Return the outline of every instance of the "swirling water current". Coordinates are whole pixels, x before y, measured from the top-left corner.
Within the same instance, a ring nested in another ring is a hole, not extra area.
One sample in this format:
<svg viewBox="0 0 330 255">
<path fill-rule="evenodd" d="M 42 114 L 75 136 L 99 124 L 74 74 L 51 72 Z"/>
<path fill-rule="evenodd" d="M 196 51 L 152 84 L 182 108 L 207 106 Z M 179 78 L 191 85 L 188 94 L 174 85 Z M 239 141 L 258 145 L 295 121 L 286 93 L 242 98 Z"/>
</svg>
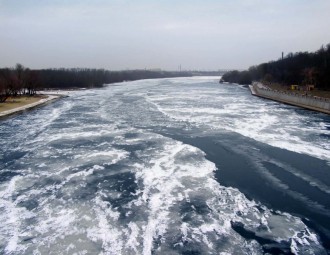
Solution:
<svg viewBox="0 0 330 255">
<path fill-rule="evenodd" d="M 218 77 L 192 77 L 133 81 L 108 85 L 101 89 L 72 92 L 69 97 L 38 109 L 8 118 L 0 121 L 0 254 L 233 254 L 329 254 L 330 230 L 330 116 L 285 105 L 251 96 L 247 87 L 230 84 L 218 84 Z"/>
</svg>

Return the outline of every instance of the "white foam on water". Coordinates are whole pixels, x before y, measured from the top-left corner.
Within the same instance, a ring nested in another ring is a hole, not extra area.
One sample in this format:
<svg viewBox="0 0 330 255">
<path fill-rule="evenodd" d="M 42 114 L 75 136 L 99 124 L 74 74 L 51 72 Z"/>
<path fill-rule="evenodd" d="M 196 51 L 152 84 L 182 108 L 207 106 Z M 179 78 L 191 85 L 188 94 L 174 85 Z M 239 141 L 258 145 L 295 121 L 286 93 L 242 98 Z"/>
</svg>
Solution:
<svg viewBox="0 0 330 255">
<path fill-rule="evenodd" d="M 129 238 L 128 239 L 125 246 L 129 249 L 133 250 L 135 252 L 133 253 L 138 253 L 138 247 L 140 246 L 140 242 L 138 241 L 141 230 L 139 226 L 135 223 L 134 222 L 130 222 L 129 224 L 128 222 L 128 230 L 124 230 L 125 235 Z"/>
<path fill-rule="evenodd" d="M 310 155 L 330 162 L 330 145 L 329 138 L 322 135 L 330 135 L 330 131 L 324 122 L 320 122 L 317 116 L 310 117 L 295 113 L 289 106 L 282 105 L 269 101 L 266 103 L 258 98 L 252 97 L 248 91 L 232 86 L 219 86 L 216 88 L 203 88 L 199 89 L 187 86 L 188 83 L 178 80 L 178 83 L 184 83 L 184 86 L 155 89 L 153 94 L 149 94 L 145 95 L 147 101 L 153 104 L 162 113 L 171 118 L 181 121 L 186 121 L 194 124 L 198 126 L 208 127 L 212 130 L 228 130 L 270 145 L 299 153 Z M 310 136 L 316 137 L 316 140 Z"/>
<path fill-rule="evenodd" d="M 75 130 L 70 130 L 71 132 L 68 132 L 55 134 L 50 137 L 49 140 L 50 141 L 71 140 L 69 141 L 80 139 L 92 139 L 96 137 L 113 136 L 113 130 L 108 130 L 100 129 L 102 130 L 92 131 L 88 131 L 72 132 Z"/>
<path fill-rule="evenodd" d="M 71 109 L 73 105 L 71 102 L 64 102 L 59 106 L 54 108 L 50 106 L 38 109 L 38 114 L 33 111 L 27 115 L 25 119 L 15 118 L 9 119 L 8 121 L 13 127 L 16 130 L 9 135 L 11 135 L 10 139 L 0 139 L 0 145 L 8 151 L 17 151 L 15 150 L 28 151 L 36 149 L 33 144 L 30 144 L 31 140 L 35 141 L 35 136 L 40 134 L 46 131 L 49 126 L 60 118 L 61 114 L 65 113 Z M 22 141 L 18 144 L 15 144 L 15 141 Z"/>
<path fill-rule="evenodd" d="M 153 246 L 153 240 L 159 236 L 164 236 L 167 231 L 168 223 L 169 225 L 171 211 L 170 209 L 177 201 L 178 203 L 176 194 L 178 190 L 184 190 L 184 186 L 181 179 L 186 177 L 197 178 L 201 178 L 214 170 L 214 164 L 208 161 L 200 162 L 197 166 L 190 164 L 188 165 L 180 163 L 182 157 L 191 156 L 189 153 L 199 152 L 196 148 L 179 143 L 170 144 L 165 145 L 165 150 L 157 152 L 156 158 L 153 158 L 147 163 L 152 165 L 149 167 L 139 166 L 136 173 L 137 179 L 143 179 L 144 188 L 142 192 L 142 196 L 136 201 L 136 205 L 146 203 L 149 209 L 148 213 L 149 215 L 147 225 L 145 229 L 143 247 L 143 254 L 151 254 Z M 204 155 L 203 154 L 199 155 L 196 153 L 198 158 Z"/>
<path fill-rule="evenodd" d="M 59 123 L 65 121 L 58 116 L 42 129 L 38 135 L 21 146 L 32 146 L 28 156 L 19 159 L 20 166 L 27 166 L 21 170 L 21 176 L 12 177 L 10 181 L 0 184 L 0 221 L 7 223 L 0 226 L 0 246 L 5 254 L 45 254 L 49 253 L 76 254 L 179 254 L 186 248 L 194 247 L 202 253 L 224 254 L 262 254 L 262 247 L 255 241 L 246 239 L 233 230 L 232 223 L 240 223 L 246 229 L 261 237 L 277 242 L 284 241 L 289 243 L 293 253 L 302 254 L 305 249 L 312 254 L 322 254 L 322 248 L 316 235 L 299 218 L 280 212 L 274 212 L 248 199 L 236 189 L 222 186 L 214 179 L 215 164 L 205 159 L 205 153 L 195 147 L 143 130 L 139 130 L 129 125 L 120 115 L 122 109 L 116 110 L 102 108 L 73 122 L 63 128 L 55 128 Z M 210 89 L 194 88 L 190 97 L 187 92 L 188 85 L 180 86 L 181 79 L 166 79 L 166 80 L 134 82 L 128 86 L 111 85 L 109 91 L 95 92 L 85 96 L 93 97 L 93 93 L 99 93 L 101 100 L 107 101 L 109 95 L 125 92 L 145 96 L 145 85 L 151 95 L 146 98 L 165 113 L 180 119 L 187 115 L 189 122 L 208 125 L 212 128 L 221 123 L 234 127 L 240 123 L 229 122 L 226 116 L 238 111 L 234 106 L 222 107 L 218 110 L 215 105 L 202 104 L 189 110 L 190 106 L 189 102 L 179 113 L 171 105 L 176 99 L 176 92 L 166 96 L 166 90 L 175 84 L 183 107 L 188 94 L 190 102 L 197 98 L 207 101 L 214 92 Z M 119 180 L 119 187 L 110 182 L 117 179 L 114 174 L 132 172 L 135 176 L 136 190 L 129 195 L 125 194 L 125 180 Z M 270 118 L 267 107 L 259 110 L 258 114 L 270 119 L 260 122 L 255 129 L 261 132 L 267 128 L 267 120 L 275 126 L 278 120 Z M 109 123 L 93 124 L 95 114 L 104 120 L 113 117 Z M 165 99 L 157 100 L 159 88 L 158 83 L 163 83 Z M 124 145 L 139 148 L 133 153 L 117 148 Z M 200 83 L 203 79 L 190 78 L 188 82 L 193 86 Z M 117 169 L 105 171 L 107 167 L 121 162 Z M 217 97 L 226 100 L 226 95 L 219 91 Z M 92 142 L 71 146 L 82 140 Z M 316 182 L 320 189 L 328 189 L 323 184 Z M 303 139 L 296 139 L 296 143 L 305 143 Z M 119 200 L 127 195 L 127 199 L 118 204 Z M 25 206 L 24 202 L 32 203 L 31 208 Z M 114 107 L 122 107 L 114 100 Z M 202 116 L 211 110 L 211 116 Z M 79 105 L 84 107 L 84 101 L 80 100 Z M 250 123 L 246 128 L 253 127 L 254 123 Z M 73 99 L 71 107 L 77 106 Z M 305 180 L 309 180 L 307 176 L 300 176 Z M 77 112 L 77 116 L 87 109 Z M 240 117 L 245 114 L 239 111 Z M 165 104 L 171 99 L 170 105 Z M 72 107 L 67 112 L 72 113 Z M 126 138 L 133 134 L 133 138 Z"/>
<path fill-rule="evenodd" d="M 86 178 L 88 176 L 93 174 L 95 172 L 93 171 L 100 170 L 104 170 L 104 167 L 103 166 L 95 165 L 93 167 L 87 170 L 80 171 L 69 175 L 66 179 L 66 181 L 69 181 L 74 178 L 81 177 Z"/>
<path fill-rule="evenodd" d="M 0 207 L 2 212 L 0 215 L 0 220 L 7 223 L 0 228 L 0 247 L 4 247 L 5 254 L 17 253 L 24 254 L 38 253 L 43 254 L 57 248 L 63 253 L 63 247 L 70 246 L 68 250 L 67 254 L 72 254 L 73 249 L 83 255 L 85 253 L 79 249 L 84 246 L 79 244 L 79 240 L 86 239 L 85 245 L 90 242 L 85 230 L 76 227 L 78 226 L 82 227 L 82 218 L 88 221 L 92 221 L 95 216 L 91 206 L 85 212 L 81 217 L 77 217 L 81 214 L 80 203 L 76 204 L 70 199 L 67 201 L 56 198 L 57 192 L 64 191 L 66 196 L 71 196 L 80 187 L 85 185 L 88 177 L 96 171 L 100 171 L 104 170 L 104 166 L 98 165 L 94 165 L 90 168 L 83 168 L 84 164 L 89 164 L 94 161 L 103 162 L 107 166 L 115 164 L 129 156 L 129 153 L 123 150 L 115 149 L 110 150 L 109 148 L 104 151 L 92 151 L 92 153 L 85 150 L 81 157 L 76 158 L 70 168 L 70 162 L 66 162 L 66 167 L 62 168 L 60 164 L 54 165 L 46 161 L 40 165 L 36 160 L 36 169 L 30 169 L 22 170 L 22 176 L 13 177 L 10 182 L 0 185 Z M 38 208 L 33 209 L 33 213 L 19 204 L 30 200 L 37 201 Z M 59 183 L 49 184 L 42 184 L 43 178 L 60 181 Z M 25 225 L 29 219 L 36 221 L 35 225 Z M 32 243 L 22 241 L 25 237 L 32 240 Z M 45 151 L 37 152 L 33 156 L 43 155 Z M 90 243 L 86 249 L 88 250 L 93 248 L 94 244 Z M 57 150 L 57 153 L 65 153 L 65 148 L 62 150 Z M 27 156 L 23 161 L 32 161 Z M 102 146 L 109 146 L 107 143 L 103 143 Z M 70 150 L 69 151 L 74 157 L 74 152 Z M 79 239 L 72 238 L 79 235 Z M 79 166 L 82 170 L 76 171 Z M 50 149 L 49 154 L 54 153 Z M 76 182 L 80 184 L 77 187 Z"/>
<path fill-rule="evenodd" d="M 19 216 L 22 211 L 16 208 L 15 202 L 11 200 L 11 195 L 15 190 L 16 183 L 20 176 L 17 176 L 12 178 L 6 187 L 1 187 L 0 196 L 0 208 L 2 212 L 0 215 L 0 221 L 7 224 L 1 224 L 2 226 L 0 227 L 1 231 L 0 236 L 0 240 L 1 246 L 5 246 L 5 253 L 9 253 L 13 252 L 17 250 L 18 246 L 19 225 L 20 223 Z M 9 239 L 7 243 L 4 242 L 5 238 Z"/>
<path fill-rule="evenodd" d="M 97 217 L 98 225 L 90 228 L 87 232 L 87 236 L 96 243 L 100 239 L 102 242 L 102 246 L 103 250 L 101 254 L 122 254 L 122 251 L 124 243 L 122 237 L 122 230 L 115 227 L 113 223 L 118 220 L 119 214 L 110 207 L 108 203 L 103 201 L 100 197 L 96 197 L 94 201 L 95 203 L 94 209 L 95 211 L 95 216 Z"/>
<path fill-rule="evenodd" d="M 81 154 L 75 155 L 73 156 L 75 160 L 76 160 L 80 163 L 87 162 L 94 162 L 103 163 L 107 165 L 115 164 L 124 159 L 128 157 L 129 157 L 129 152 L 123 150 L 111 149 L 113 150 L 105 151 L 93 151 L 87 154 Z"/>
<path fill-rule="evenodd" d="M 168 225 L 181 226 L 182 242 L 176 245 L 183 246 L 183 241 L 190 241 L 205 245 L 204 250 L 215 252 L 216 243 L 222 238 L 228 238 L 227 243 L 221 248 L 233 253 L 239 250 L 246 252 L 252 250 L 257 254 L 261 253 L 261 249 L 255 241 L 247 242 L 231 228 L 231 222 L 239 222 L 244 223 L 245 228 L 254 232 L 261 237 L 268 238 L 276 242 L 293 240 L 298 243 L 309 243 L 313 246 L 321 247 L 314 233 L 306 234 L 301 239 L 297 233 L 305 233 L 306 226 L 300 219 L 286 214 L 276 215 L 263 206 L 263 211 L 259 210 L 256 203 L 245 198 L 245 196 L 236 189 L 222 187 L 213 177 L 214 164 L 204 159 L 204 153 L 194 147 L 177 142 L 166 142 L 163 150 L 155 151 L 147 165 L 135 165 L 137 179 L 143 181 L 144 188 L 140 191 L 141 195 L 133 204 L 137 206 L 148 206 L 148 219 L 146 225 L 143 229 L 143 254 L 151 254 L 154 248 L 153 241 L 159 237 L 161 242 L 159 251 L 163 250 L 161 245 L 166 245 L 166 235 L 170 230 Z M 192 217 L 196 221 L 200 220 L 201 224 L 182 222 L 182 219 L 174 217 L 177 215 L 176 206 L 184 201 L 190 202 L 195 200 L 196 196 L 205 201 L 210 209 L 207 216 L 194 213 Z M 266 227 L 267 231 L 261 230 L 262 226 Z M 185 192 L 185 196 L 177 195 Z M 205 217 L 209 219 L 205 224 Z M 193 157 L 194 161 L 188 160 Z M 298 247 L 301 252 L 302 246 Z M 246 245 L 242 246 L 245 241 Z"/>
</svg>

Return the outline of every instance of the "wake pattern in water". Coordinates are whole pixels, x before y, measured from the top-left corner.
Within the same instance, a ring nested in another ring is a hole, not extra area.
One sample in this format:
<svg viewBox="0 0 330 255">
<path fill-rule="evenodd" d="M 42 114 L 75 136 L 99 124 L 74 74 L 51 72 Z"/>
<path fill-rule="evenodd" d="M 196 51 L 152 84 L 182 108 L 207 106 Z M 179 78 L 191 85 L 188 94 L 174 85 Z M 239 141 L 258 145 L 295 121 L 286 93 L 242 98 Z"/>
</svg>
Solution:
<svg viewBox="0 0 330 255">
<path fill-rule="evenodd" d="M 236 85 L 218 85 L 219 89 L 209 85 L 215 82 L 213 78 L 202 80 L 191 78 L 189 83 L 181 83 L 177 81 L 155 89 L 147 95 L 146 99 L 157 107 L 158 110 L 173 119 L 181 121 L 187 121 L 214 131 L 228 130 L 270 145 L 296 152 L 313 156 L 330 162 L 330 128 L 329 123 L 317 114 L 309 112 L 311 114 L 299 114 L 299 108 L 284 106 L 276 102 L 265 100 L 255 97 L 247 96 L 247 88 Z M 298 112 L 292 110 L 296 108 Z"/>
<path fill-rule="evenodd" d="M 290 214 L 272 210 L 247 198 L 237 189 L 223 186 L 214 179 L 214 171 L 222 171 L 205 158 L 205 153 L 197 148 L 152 131 L 156 122 L 151 115 L 157 108 L 150 90 L 165 81 L 142 81 L 98 91 L 78 92 L 70 97 L 38 111 L 10 119 L 1 124 L 1 146 L 2 154 L 0 192 L 0 221 L 4 223 L 0 225 L 0 253 L 7 254 L 221 254 L 260 254 L 277 251 L 299 254 L 326 254 L 317 235 L 303 223 L 301 219 Z M 157 125 L 163 125 L 162 120 L 157 119 Z M 134 99 L 140 107 L 134 107 Z M 133 96 L 129 101 L 127 95 Z"/>
</svg>

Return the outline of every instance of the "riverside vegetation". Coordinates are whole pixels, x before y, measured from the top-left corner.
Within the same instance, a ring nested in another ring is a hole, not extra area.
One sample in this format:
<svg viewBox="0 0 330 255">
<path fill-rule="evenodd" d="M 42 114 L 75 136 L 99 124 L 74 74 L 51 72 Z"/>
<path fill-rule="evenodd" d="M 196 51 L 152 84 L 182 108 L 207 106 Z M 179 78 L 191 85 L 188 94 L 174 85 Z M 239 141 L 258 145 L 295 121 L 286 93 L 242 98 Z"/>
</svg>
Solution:
<svg viewBox="0 0 330 255">
<path fill-rule="evenodd" d="M 31 96 L 35 95 L 37 90 L 46 89 L 62 89 L 93 88 L 101 87 L 105 84 L 143 79 L 155 78 L 188 77 L 196 75 L 215 75 L 220 76 L 222 71 L 173 71 L 151 70 L 137 70 L 111 71 L 103 69 L 94 69 L 78 68 L 66 69 L 62 68 L 58 69 L 50 69 L 32 70 L 23 66 L 22 64 L 16 64 L 15 68 L 4 68 L 0 69 L 0 102 L 4 102 L 10 97 L 15 97 L 23 95 Z"/>
<path fill-rule="evenodd" d="M 52 69 L 32 70 L 23 66 L 22 64 L 16 64 L 15 68 L 6 68 L 0 69 L 0 112 L 4 112 L 12 109 L 33 103 L 43 98 L 39 95 L 35 95 L 37 90 L 60 89 L 96 88 L 101 87 L 105 84 L 143 79 L 156 78 L 187 77 L 198 75 L 215 75 L 219 76 L 224 73 L 220 71 L 179 71 L 145 70 L 136 70 L 112 71 L 101 69 L 88 69 L 78 68 L 66 69 L 62 68 L 58 69 Z"/>
<path fill-rule="evenodd" d="M 103 84 L 110 83 L 121 82 L 127 80 L 134 80 L 150 78 L 179 77 L 182 76 L 191 76 L 191 73 L 183 72 L 168 72 L 160 71 L 138 70 L 116 71 L 110 71 L 102 69 L 84 69 L 78 68 L 66 69 L 62 68 L 58 69 L 53 69 L 31 70 L 18 63 L 15 68 L 6 68 L 0 69 L 0 102 L 4 102 L 9 97 L 15 97 L 21 95 L 35 95 L 37 90 L 44 89 L 61 89 L 84 88 L 102 87 Z"/>
<path fill-rule="evenodd" d="M 250 67 L 248 70 L 240 71 L 235 70 L 226 73 L 222 76 L 222 80 L 228 82 L 242 84 L 251 84 L 254 80 L 263 82 L 267 84 L 281 84 L 283 88 L 293 84 L 306 85 L 314 85 L 319 90 L 330 91 L 330 44 L 322 47 L 314 53 L 305 52 L 289 53 L 284 57 L 276 61 L 272 61 L 255 66 Z"/>
</svg>

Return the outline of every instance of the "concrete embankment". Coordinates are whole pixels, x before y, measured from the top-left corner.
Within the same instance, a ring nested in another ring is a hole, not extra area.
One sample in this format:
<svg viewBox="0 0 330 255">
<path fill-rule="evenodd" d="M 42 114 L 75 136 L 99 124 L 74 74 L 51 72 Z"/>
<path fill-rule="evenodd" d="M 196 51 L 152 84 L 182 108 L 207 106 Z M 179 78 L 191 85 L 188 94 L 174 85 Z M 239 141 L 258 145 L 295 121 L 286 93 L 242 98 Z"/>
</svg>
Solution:
<svg viewBox="0 0 330 255">
<path fill-rule="evenodd" d="M 260 83 L 254 83 L 249 86 L 252 94 L 253 95 L 265 98 L 284 103 L 305 108 L 308 109 L 325 113 L 330 115 L 330 100 L 326 98 L 316 97 L 305 95 L 296 94 L 291 92 L 279 91 L 272 90 L 266 87 Z"/>
</svg>

